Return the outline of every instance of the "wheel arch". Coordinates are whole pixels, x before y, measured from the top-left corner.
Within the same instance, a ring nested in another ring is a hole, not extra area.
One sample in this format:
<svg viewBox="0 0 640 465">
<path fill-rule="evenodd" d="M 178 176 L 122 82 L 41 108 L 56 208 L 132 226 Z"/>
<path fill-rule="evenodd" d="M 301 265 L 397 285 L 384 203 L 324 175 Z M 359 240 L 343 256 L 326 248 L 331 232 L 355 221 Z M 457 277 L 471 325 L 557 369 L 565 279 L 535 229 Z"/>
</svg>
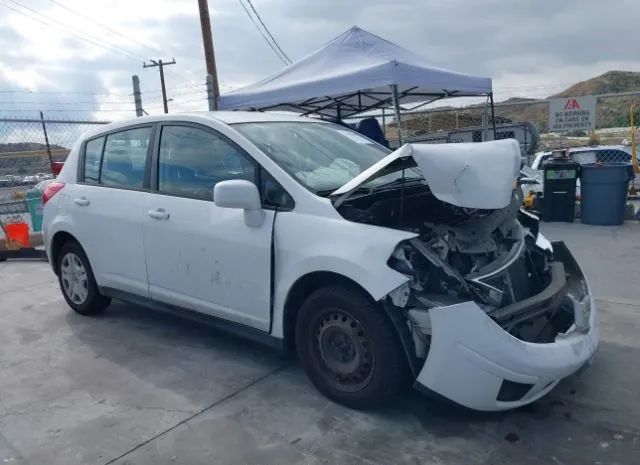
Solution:
<svg viewBox="0 0 640 465">
<path fill-rule="evenodd" d="M 77 238 L 68 232 L 63 230 L 62 230 L 55 233 L 51 240 L 51 255 L 50 260 L 55 273 L 58 274 L 58 257 L 60 250 L 65 243 L 70 242 L 74 242 L 82 247 Z"/>
<path fill-rule="evenodd" d="M 358 290 L 364 293 L 373 299 L 370 293 L 362 286 L 352 279 L 348 277 L 338 273 L 330 271 L 314 271 L 306 274 L 297 279 L 290 289 L 285 300 L 283 311 L 283 325 L 284 347 L 292 352 L 295 348 L 295 329 L 296 321 L 299 309 L 302 304 L 311 293 L 320 288 L 332 285 L 343 286 Z"/>
</svg>

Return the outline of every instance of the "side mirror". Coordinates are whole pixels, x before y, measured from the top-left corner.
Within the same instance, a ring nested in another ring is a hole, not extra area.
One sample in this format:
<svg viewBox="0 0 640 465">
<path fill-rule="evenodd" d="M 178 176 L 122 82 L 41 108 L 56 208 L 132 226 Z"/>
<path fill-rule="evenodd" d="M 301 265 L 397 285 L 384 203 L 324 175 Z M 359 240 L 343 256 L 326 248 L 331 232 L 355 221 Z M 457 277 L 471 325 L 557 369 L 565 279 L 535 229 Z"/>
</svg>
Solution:
<svg viewBox="0 0 640 465">
<path fill-rule="evenodd" d="M 263 211 L 259 192 L 255 184 L 249 181 L 243 180 L 228 180 L 217 183 L 214 187 L 214 202 L 217 207 L 228 208 L 243 209 L 244 213 L 245 223 L 251 227 L 258 227 L 262 225 L 265 216 Z"/>
</svg>

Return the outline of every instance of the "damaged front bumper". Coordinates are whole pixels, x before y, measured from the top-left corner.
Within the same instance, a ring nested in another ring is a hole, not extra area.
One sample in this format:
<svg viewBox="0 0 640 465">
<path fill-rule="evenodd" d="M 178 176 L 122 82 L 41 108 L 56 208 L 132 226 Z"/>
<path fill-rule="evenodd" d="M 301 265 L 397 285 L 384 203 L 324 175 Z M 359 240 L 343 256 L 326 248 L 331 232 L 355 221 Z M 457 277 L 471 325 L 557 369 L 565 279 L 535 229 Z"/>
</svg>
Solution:
<svg viewBox="0 0 640 465">
<path fill-rule="evenodd" d="M 561 379 L 575 372 L 592 358 L 598 343 L 597 309 L 584 275 L 564 244 L 560 242 L 553 244 L 555 259 L 563 264 L 566 275 L 566 285 L 557 291 L 565 294 L 573 309 L 573 323 L 568 330 L 556 336 L 553 343 L 536 343 L 526 342 L 511 335 L 473 301 L 429 309 L 431 339 L 426 360 L 417 377 L 417 383 L 426 388 L 469 408 L 488 411 L 515 408 L 537 400 L 556 386 Z M 539 301 L 532 300 L 531 305 L 558 305 L 559 300 L 542 292 Z"/>
</svg>

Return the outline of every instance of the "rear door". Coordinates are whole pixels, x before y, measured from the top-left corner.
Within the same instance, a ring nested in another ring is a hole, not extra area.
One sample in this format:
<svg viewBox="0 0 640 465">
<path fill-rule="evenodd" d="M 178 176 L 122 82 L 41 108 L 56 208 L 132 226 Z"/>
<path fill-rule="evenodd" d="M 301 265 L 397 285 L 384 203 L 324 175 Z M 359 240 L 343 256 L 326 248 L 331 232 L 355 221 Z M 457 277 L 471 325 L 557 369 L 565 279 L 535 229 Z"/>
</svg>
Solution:
<svg viewBox="0 0 640 465">
<path fill-rule="evenodd" d="M 78 173 L 79 182 L 73 186 L 69 210 L 75 224 L 74 232 L 87 254 L 99 286 L 114 288 L 148 297 L 148 287 L 142 233 L 142 219 L 148 194 L 154 125 L 144 125 L 114 131 L 87 141 L 84 145 Z"/>
<path fill-rule="evenodd" d="M 265 210 L 265 222 L 259 227 L 250 227 L 245 224 L 243 210 L 217 207 L 213 202 L 213 187 L 222 180 L 242 179 L 258 183 L 260 166 L 233 142 L 213 129 L 199 125 L 180 123 L 167 123 L 159 127 L 156 139 L 158 148 L 154 155 L 152 187 L 155 191 L 149 196 L 144 216 L 144 241 L 151 298 L 188 308 L 267 331 L 270 323 L 271 238 L 274 215 L 274 210 Z"/>
</svg>

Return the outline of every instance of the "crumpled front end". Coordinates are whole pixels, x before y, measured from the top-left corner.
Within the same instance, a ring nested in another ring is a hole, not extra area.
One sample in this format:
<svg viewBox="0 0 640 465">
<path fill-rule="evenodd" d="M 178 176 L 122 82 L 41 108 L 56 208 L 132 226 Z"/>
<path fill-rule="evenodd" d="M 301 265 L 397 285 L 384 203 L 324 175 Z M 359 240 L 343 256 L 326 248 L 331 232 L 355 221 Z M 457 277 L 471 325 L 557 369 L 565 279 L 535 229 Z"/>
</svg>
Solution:
<svg viewBox="0 0 640 465">
<path fill-rule="evenodd" d="M 388 264 L 410 278 L 405 284 L 389 294 L 389 302 L 398 311 L 404 312 L 415 352 L 413 364 L 418 384 L 470 408 L 482 410 L 500 410 L 520 406 L 536 400 L 552 389 L 560 380 L 576 371 L 592 357 L 597 345 L 596 307 L 584 274 L 563 242 L 549 243 L 538 231 L 538 219 L 519 210 L 520 196 L 518 192 L 509 207 L 484 214 L 465 211 L 470 219 L 446 223 L 426 223 L 421 235 L 398 245 Z"/>
<path fill-rule="evenodd" d="M 550 264 L 557 268 L 553 280 L 545 290 L 527 300 L 524 306 L 529 311 L 537 310 L 546 316 L 541 319 L 558 331 L 552 342 L 529 342 L 510 334 L 508 325 L 500 324 L 473 300 L 446 306 L 431 308 L 427 311 L 409 310 L 409 324 L 413 332 L 422 333 L 415 338 L 426 342 L 426 359 L 416 381 L 424 387 L 469 408 L 480 410 L 503 410 L 525 405 L 545 395 L 563 378 L 575 372 L 592 358 L 598 343 L 597 309 L 585 277 L 563 242 L 553 243 L 554 259 Z"/>
<path fill-rule="evenodd" d="M 563 243 L 553 243 L 554 251 L 566 273 L 567 286 L 561 286 L 555 297 L 563 297 L 550 302 L 545 306 L 557 305 L 556 312 L 562 312 L 573 321 L 567 330 L 558 334 L 553 342 L 545 343 L 526 342 L 511 335 L 474 302 L 466 302 L 449 306 L 430 309 L 430 342 L 427 359 L 417 378 L 419 384 L 460 404 L 477 410 L 502 410 L 517 407 L 534 401 L 549 392 L 563 378 L 575 372 L 592 358 L 598 343 L 597 309 L 585 278 Z M 543 295 L 529 303 L 533 306 L 548 300 L 548 296 Z"/>
<path fill-rule="evenodd" d="M 563 242 L 551 244 L 539 233 L 538 218 L 522 210 L 522 192 L 515 183 L 519 162 L 516 142 L 493 145 L 470 144 L 465 147 L 408 147 L 391 155 L 334 193 L 334 206 L 343 217 L 351 221 L 411 232 L 413 236 L 399 243 L 387 261 L 388 266 L 406 277 L 406 282 L 389 293 L 383 303 L 402 340 L 404 350 L 419 384 L 463 405 L 480 410 L 500 410 L 519 406 L 537 399 L 553 388 L 562 378 L 574 372 L 591 357 L 597 346 L 596 308 L 583 273 Z M 394 172 L 400 172 L 400 179 L 376 185 L 371 179 Z M 405 170 L 417 170 L 425 178 L 405 176 Z M 496 158 L 492 164 L 485 155 L 492 153 Z M 503 173 L 492 173 L 499 166 Z"/>
</svg>

